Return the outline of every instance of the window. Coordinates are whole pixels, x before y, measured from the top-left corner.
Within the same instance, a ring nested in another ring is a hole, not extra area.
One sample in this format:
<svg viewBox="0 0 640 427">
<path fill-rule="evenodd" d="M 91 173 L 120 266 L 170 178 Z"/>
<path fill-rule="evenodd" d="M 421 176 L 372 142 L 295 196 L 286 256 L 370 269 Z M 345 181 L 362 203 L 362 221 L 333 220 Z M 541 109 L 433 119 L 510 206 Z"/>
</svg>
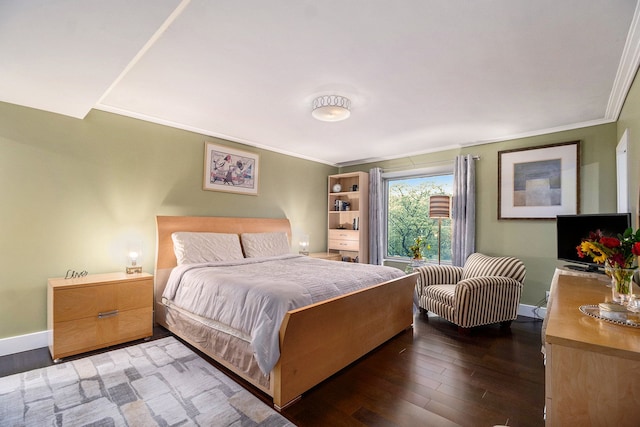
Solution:
<svg viewBox="0 0 640 427">
<path fill-rule="evenodd" d="M 438 251 L 440 251 L 440 262 L 446 264 L 452 262 L 451 237 L 451 219 L 441 219 L 440 230 L 440 249 L 438 244 L 439 219 L 429 218 L 429 196 L 434 195 L 452 195 L 453 185 L 453 172 L 447 171 L 436 174 L 410 175 L 406 173 L 402 176 L 384 176 L 387 212 L 386 213 L 386 258 L 406 259 L 410 258 L 409 246 L 413 245 L 416 237 L 422 236 L 425 242 L 423 257 L 427 262 L 438 262 Z"/>
</svg>

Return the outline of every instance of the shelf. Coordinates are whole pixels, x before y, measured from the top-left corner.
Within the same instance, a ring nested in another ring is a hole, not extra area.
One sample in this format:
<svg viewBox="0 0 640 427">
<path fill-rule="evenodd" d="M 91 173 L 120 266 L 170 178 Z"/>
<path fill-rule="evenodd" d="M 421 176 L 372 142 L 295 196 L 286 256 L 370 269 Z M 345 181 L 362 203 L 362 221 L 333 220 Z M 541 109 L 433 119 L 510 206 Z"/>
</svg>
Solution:
<svg viewBox="0 0 640 427">
<path fill-rule="evenodd" d="M 357 210 L 339 211 L 332 210 L 327 212 L 335 214 L 348 213 L 354 213 L 358 214 L 360 212 Z"/>
<path fill-rule="evenodd" d="M 334 192 L 328 193 L 333 196 L 334 195 L 338 196 L 343 195 L 347 195 L 356 194 L 356 195 L 360 192 L 356 191 L 350 191 L 346 192 Z"/>
<path fill-rule="evenodd" d="M 343 260 L 356 260 L 363 263 L 368 263 L 368 191 L 369 177 L 366 172 L 352 172 L 342 174 L 330 175 L 328 181 L 328 238 L 327 247 L 330 252 L 340 254 Z M 335 210 L 335 206 L 342 206 L 342 201 L 348 205 L 350 210 Z M 332 191 L 334 185 L 341 185 L 341 191 L 337 192 Z M 357 229 L 353 230 L 357 222 Z"/>
</svg>

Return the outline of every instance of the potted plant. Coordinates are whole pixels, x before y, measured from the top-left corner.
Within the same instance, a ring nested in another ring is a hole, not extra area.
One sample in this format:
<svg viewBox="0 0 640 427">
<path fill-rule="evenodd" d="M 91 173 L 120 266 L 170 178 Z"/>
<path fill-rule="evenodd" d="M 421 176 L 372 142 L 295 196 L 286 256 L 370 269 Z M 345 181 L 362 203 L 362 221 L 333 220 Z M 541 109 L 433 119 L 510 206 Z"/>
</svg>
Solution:
<svg viewBox="0 0 640 427">
<path fill-rule="evenodd" d="M 422 252 L 425 243 L 423 237 L 419 236 L 414 239 L 414 244 L 409 247 L 410 254 L 412 257 L 414 261 L 420 261 L 423 259 Z"/>
</svg>

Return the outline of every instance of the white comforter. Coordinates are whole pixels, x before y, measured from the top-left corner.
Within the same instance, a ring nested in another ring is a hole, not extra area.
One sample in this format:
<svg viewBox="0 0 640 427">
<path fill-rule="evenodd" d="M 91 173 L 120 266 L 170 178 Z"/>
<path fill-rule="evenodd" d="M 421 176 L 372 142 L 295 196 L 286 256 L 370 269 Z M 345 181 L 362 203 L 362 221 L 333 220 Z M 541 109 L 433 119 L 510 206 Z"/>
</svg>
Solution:
<svg viewBox="0 0 640 427">
<path fill-rule="evenodd" d="M 173 268 L 163 295 L 167 303 L 235 329 L 249 337 L 259 367 L 266 376 L 273 368 L 279 357 L 279 328 L 287 311 L 341 295 L 402 276 L 403 272 L 397 268 L 322 260 L 298 255 L 284 255 L 270 258 L 252 258 L 235 261 L 183 265 Z"/>
</svg>

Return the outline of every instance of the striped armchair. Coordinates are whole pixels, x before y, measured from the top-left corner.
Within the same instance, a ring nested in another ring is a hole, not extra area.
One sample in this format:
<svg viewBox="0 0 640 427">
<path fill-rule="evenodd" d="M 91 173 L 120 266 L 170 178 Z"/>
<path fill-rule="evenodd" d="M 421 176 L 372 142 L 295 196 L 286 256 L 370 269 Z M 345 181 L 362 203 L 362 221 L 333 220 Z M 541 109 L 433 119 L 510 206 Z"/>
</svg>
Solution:
<svg viewBox="0 0 640 427">
<path fill-rule="evenodd" d="M 464 267 L 444 265 L 428 265 L 416 269 L 420 274 L 416 290 L 421 311 L 430 311 L 457 325 L 460 332 L 465 332 L 465 328 L 500 322 L 503 327 L 510 327 L 511 321 L 516 318 L 526 271 L 525 266 L 521 260 L 511 257 L 491 257 L 475 252 L 467 258 Z"/>
</svg>

